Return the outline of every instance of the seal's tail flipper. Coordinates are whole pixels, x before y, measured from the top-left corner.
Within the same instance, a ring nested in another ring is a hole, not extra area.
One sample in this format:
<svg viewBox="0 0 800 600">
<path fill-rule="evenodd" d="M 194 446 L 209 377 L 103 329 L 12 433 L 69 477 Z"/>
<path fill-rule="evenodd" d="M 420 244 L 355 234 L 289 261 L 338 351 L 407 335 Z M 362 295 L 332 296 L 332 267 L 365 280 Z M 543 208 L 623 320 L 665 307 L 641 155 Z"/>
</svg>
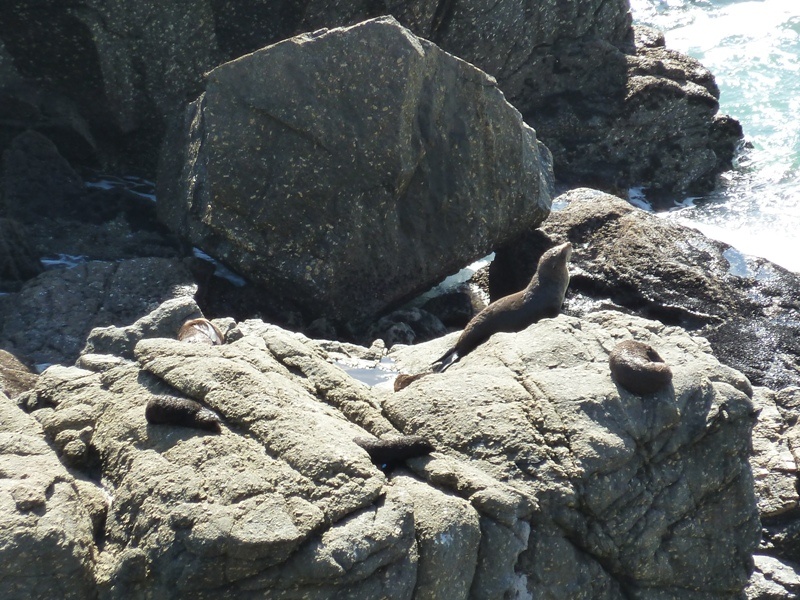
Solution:
<svg viewBox="0 0 800 600">
<path fill-rule="evenodd" d="M 456 349 L 457 348 L 451 348 L 441 357 L 432 363 L 431 368 L 433 372 L 442 373 L 460 358 Z"/>
</svg>

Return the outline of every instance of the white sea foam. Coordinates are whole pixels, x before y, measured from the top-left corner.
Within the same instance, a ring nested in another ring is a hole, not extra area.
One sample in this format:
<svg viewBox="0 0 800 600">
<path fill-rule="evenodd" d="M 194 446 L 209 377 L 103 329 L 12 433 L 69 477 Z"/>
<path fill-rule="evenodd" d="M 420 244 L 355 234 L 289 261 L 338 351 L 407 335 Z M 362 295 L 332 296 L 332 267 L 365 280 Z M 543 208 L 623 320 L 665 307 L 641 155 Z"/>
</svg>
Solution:
<svg viewBox="0 0 800 600">
<path fill-rule="evenodd" d="M 631 0 L 634 19 L 663 30 L 669 47 L 685 52 L 697 58 L 714 73 L 721 92 L 721 112 L 731 114 L 741 121 L 750 148 L 741 155 L 735 170 L 721 176 L 717 189 L 707 196 L 676 201 L 680 208 L 666 217 L 697 228 L 708 236 L 730 244 L 746 254 L 764 257 L 790 270 L 800 272 L 800 0 L 709 0 L 702 2 L 687 0 Z"/>
</svg>

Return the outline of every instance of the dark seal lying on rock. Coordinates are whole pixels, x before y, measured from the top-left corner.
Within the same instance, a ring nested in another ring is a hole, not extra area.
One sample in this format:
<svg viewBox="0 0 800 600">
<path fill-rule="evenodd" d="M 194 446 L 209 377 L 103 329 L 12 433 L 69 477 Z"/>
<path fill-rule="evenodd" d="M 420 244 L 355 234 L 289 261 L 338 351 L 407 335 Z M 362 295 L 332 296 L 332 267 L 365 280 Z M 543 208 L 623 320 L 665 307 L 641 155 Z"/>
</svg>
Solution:
<svg viewBox="0 0 800 600">
<path fill-rule="evenodd" d="M 569 282 L 568 262 L 572 252 L 572 244 L 567 242 L 546 251 L 539 260 L 536 271 L 527 287 L 519 292 L 504 297 L 492 303 L 475 316 L 468 324 L 454 346 L 433 363 L 433 370 L 442 372 L 497 332 L 518 332 L 543 318 L 553 318 L 559 314 Z"/>
<path fill-rule="evenodd" d="M 145 410 L 145 417 L 149 424 L 172 425 L 201 429 L 219 433 L 221 429 L 221 419 L 217 414 L 191 399 L 162 395 L 150 398 Z"/>
<path fill-rule="evenodd" d="M 224 344 L 224 336 L 216 325 L 204 318 L 199 318 L 186 321 L 180 329 L 177 337 L 179 341 L 190 343 L 198 343 L 214 345 L 220 345 Z"/>
<path fill-rule="evenodd" d="M 634 340 L 626 340 L 616 345 L 609 356 L 609 364 L 613 379 L 620 385 L 629 391 L 636 394 L 647 394 L 655 392 L 669 384 L 672 379 L 672 373 L 670 368 L 650 345 Z"/>
<path fill-rule="evenodd" d="M 375 465 L 383 469 L 390 469 L 399 465 L 408 459 L 426 455 L 434 450 L 433 446 L 424 438 L 420 436 L 403 436 L 395 438 L 382 439 L 363 437 L 357 437 L 352 440 L 367 452 Z"/>
</svg>

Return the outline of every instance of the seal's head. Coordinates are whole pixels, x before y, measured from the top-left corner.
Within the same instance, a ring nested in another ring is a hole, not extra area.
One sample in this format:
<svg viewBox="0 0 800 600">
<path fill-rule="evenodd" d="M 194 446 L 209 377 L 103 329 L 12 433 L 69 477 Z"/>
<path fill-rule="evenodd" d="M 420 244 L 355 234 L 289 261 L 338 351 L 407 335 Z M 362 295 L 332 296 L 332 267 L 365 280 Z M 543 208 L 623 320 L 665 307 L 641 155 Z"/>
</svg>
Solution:
<svg viewBox="0 0 800 600">
<path fill-rule="evenodd" d="M 539 261 L 536 273 L 540 281 L 554 279 L 563 278 L 566 273 L 568 279 L 568 271 L 567 266 L 572 254 L 572 244 L 569 242 L 565 242 L 546 251 L 542 256 Z"/>
</svg>

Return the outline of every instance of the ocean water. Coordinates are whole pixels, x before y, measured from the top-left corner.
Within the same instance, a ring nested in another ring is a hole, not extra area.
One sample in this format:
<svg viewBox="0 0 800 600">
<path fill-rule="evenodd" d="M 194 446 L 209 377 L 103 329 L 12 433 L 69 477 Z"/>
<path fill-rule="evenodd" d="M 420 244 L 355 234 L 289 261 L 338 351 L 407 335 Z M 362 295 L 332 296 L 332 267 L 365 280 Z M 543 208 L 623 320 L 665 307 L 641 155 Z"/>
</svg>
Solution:
<svg viewBox="0 0 800 600">
<path fill-rule="evenodd" d="M 679 207 L 661 216 L 699 229 L 708 236 L 730 244 L 745 253 L 766 258 L 792 271 L 800 272 L 800 0 L 630 0 L 634 21 L 652 26 L 664 32 L 667 46 L 695 57 L 714 73 L 721 92 L 721 112 L 732 115 L 742 123 L 747 144 L 740 154 L 734 169 L 722 175 L 715 190 L 706 196 L 674 199 Z"/>
</svg>

